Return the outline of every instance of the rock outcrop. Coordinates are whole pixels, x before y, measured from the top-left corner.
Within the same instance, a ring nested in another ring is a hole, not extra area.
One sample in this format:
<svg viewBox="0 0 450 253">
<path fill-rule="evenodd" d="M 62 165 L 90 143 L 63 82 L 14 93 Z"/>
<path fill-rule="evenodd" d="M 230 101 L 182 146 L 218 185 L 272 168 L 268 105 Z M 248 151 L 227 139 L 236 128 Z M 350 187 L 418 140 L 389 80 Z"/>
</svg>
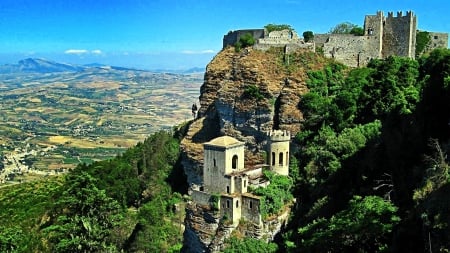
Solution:
<svg viewBox="0 0 450 253">
<path fill-rule="evenodd" d="M 245 49 L 238 53 L 232 47 L 228 47 L 217 54 L 207 67 L 201 91 L 198 117 L 190 126 L 186 136 L 182 141 L 183 157 L 182 163 L 190 184 L 198 184 L 201 180 L 203 153 L 203 143 L 221 135 L 228 135 L 246 143 L 246 165 L 249 166 L 263 162 L 261 151 L 265 143 L 265 133 L 270 130 L 275 129 L 289 130 L 293 136 L 301 130 L 302 113 L 298 108 L 301 95 L 308 91 L 305 83 L 307 70 L 321 68 L 326 60 L 307 50 L 295 52 L 286 56 L 281 48 L 264 51 Z"/>
<path fill-rule="evenodd" d="M 287 56 L 281 48 L 275 48 L 265 51 L 250 49 L 244 49 L 239 52 L 235 52 L 234 48 L 228 47 L 217 54 L 207 67 L 203 83 L 201 87 L 200 106 L 197 119 L 191 122 L 185 136 L 181 142 L 182 152 L 182 164 L 190 185 L 199 185 L 202 180 L 203 152 L 203 143 L 219 136 L 228 135 L 246 143 L 245 163 L 247 167 L 257 164 L 264 163 L 263 154 L 267 131 L 275 129 L 289 130 L 294 137 L 301 129 L 303 115 L 298 107 L 301 97 L 307 90 L 306 83 L 307 71 L 321 68 L 327 60 L 307 50 L 292 52 Z M 186 219 L 185 246 L 188 252 L 201 251 L 216 251 L 222 248 L 224 240 L 232 230 L 220 225 L 220 218 L 215 216 L 194 203 L 188 206 Z M 289 210 L 281 215 L 265 222 L 263 227 L 244 229 L 243 233 L 247 236 L 271 240 L 280 229 L 287 218 Z"/>
</svg>

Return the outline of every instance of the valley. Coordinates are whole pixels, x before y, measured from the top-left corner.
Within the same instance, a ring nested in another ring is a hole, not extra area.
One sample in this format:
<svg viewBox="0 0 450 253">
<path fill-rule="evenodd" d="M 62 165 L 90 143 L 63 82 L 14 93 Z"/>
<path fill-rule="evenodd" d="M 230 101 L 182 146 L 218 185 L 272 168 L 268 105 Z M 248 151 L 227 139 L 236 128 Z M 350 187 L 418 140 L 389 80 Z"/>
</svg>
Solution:
<svg viewBox="0 0 450 253">
<path fill-rule="evenodd" d="M 46 176 L 60 173 L 73 168 L 79 163 L 85 163 L 112 158 L 126 149 L 145 139 L 148 135 L 160 129 L 170 129 L 175 125 L 188 120 L 192 117 L 190 107 L 198 99 L 200 86 L 203 80 L 203 73 L 181 74 L 161 73 L 110 67 L 87 67 L 77 71 L 36 73 L 20 72 L 0 74 L 0 185 L 26 181 L 38 176 Z"/>
</svg>

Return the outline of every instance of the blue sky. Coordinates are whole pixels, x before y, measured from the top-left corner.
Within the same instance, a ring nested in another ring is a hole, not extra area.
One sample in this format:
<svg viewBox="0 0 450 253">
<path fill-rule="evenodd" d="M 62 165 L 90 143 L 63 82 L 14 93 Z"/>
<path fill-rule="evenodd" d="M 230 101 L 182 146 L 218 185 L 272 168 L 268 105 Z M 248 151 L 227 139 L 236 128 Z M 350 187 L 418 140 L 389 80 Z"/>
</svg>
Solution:
<svg viewBox="0 0 450 253">
<path fill-rule="evenodd" d="M 184 69 L 192 67 L 204 67 L 221 48 L 223 35 L 232 30 L 252 28 L 260 28 L 270 23 L 291 25 L 299 34 L 306 30 L 311 30 L 315 33 L 325 33 L 336 24 L 347 21 L 362 26 L 365 14 L 374 14 L 378 10 L 385 11 L 402 11 L 413 10 L 418 18 L 418 27 L 422 30 L 450 33 L 450 1 L 446 0 L 290 0 L 262 0 L 256 1 L 218 0 L 28 0 L 0 0 L 0 64 L 14 63 L 23 58 L 36 57 L 71 63 L 98 63 L 147 69 Z"/>
</svg>

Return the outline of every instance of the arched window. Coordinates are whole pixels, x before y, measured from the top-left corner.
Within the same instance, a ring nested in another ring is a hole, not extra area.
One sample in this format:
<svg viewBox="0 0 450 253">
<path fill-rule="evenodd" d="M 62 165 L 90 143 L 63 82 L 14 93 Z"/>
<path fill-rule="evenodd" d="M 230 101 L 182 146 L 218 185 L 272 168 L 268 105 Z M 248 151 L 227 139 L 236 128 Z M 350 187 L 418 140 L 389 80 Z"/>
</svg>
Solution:
<svg viewBox="0 0 450 253">
<path fill-rule="evenodd" d="M 286 152 L 286 166 L 289 166 L 289 152 Z"/>
<path fill-rule="evenodd" d="M 283 164 L 283 154 L 281 151 L 279 154 L 279 165 L 282 166 Z"/>
<path fill-rule="evenodd" d="M 272 163 L 270 164 L 275 165 L 275 152 L 272 152 L 271 159 L 272 157 L 271 162 Z"/>
<path fill-rule="evenodd" d="M 236 169 L 238 164 L 238 156 L 236 155 L 235 154 L 232 158 L 232 169 Z"/>
</svg>

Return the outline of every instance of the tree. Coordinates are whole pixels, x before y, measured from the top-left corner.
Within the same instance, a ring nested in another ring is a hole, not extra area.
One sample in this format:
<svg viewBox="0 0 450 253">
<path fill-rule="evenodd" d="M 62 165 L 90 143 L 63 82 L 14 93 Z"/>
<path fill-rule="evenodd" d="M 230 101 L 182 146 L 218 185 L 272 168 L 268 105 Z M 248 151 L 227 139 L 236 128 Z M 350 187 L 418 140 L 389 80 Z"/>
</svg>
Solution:
<svg viewBox="0 0 450 253">
<path fill-rule="evenodd" d="M 418 58 L 425 50 L 428 44 L 430 43 L 431 37 L 428 31 L 418 31 L 416 34 L 416 44 L 415 57 Z"/>
<path fill-rule="evenodd" d="M 108 239 L 112 228 L 121 220 L 121 210 L 119 204 L 113 199 L 106 196 L 105 191 L 100 190 L 96 187 L 94 178 L 85 172 L 67 174 L 66 188 L 58 202 L 56 212 L 57 218 L 54 224 L 44 229 L 48 235 L 50 242 L 54 243 L 53 252 L 86 252 L 115 251 L 116 247 Z"/>
<path fill-rule="evenodd" d="M 334 27 L 330 29 L 329 33 L 334 34 L 351 34 L 360 35 L 357 33 L 360 33 L 362 29 L 362 34 L 364 34 L 364 33 L 363 29 L 358 27 L 358 25 L 353 24 L 349 22 L 344 22 L 339 24 L 338 24 Z M 353 34 L 352 32 L 353 30 Z"/>
<path fill-rule="evenodd" d="M 276 252 L 278 247 L 275 243 L 267 243 L 263 241 L 251 238 L 237 239 L 236 237 L 232 237 L 226 241 L 227 245 L 227 246 L 223 252 L 226 253 L 238 253 L 242 252 L 255 253 L 274 253 Z"/>
<path fill-rule="evenodd" d="M 273 31 L 292 30 L 293 30 L 291 26 L 286 24 L 268 24 L 265 26 L 264 27 L 268 33 L 272 32 Z"/>
<path fill-rule="evenodd" d="M 385 252 L 388 248 L 388 244 L 393 227 L 401 220 L 396 214 L 398 208 L 391 203 L 377 196 L 369 196 L 363 197 L 359 196 L 355 196 L 350 200 L 348 208 L 339 212 L 328 219 L 324 218 L 320 218 L 305 226 L 298 229 L 301 240 L 299 251 L 304 252 Z"/>
<path fill-rule="evenodd" d="M 245 33 L 244 35 L 240 36 L 240 37 L 239 41 L 244 48 L 249 46 L 253 46 L 255 44 L 255 40 L 252 34 L 250 33 Z"/>
<path fill-rule="evenodd" d="M 350 30 L 350 34 L 357 35 L 355 36 L 360 36 L 364 35 L 364 29 L 362 27 L 356 26 L 354 27 Z"/>
<path fill-rule="evenodd" d="M 303 37 L 305 42 L 309 42 L 314 40 L 314 35 L 312 31 L 307 31 L 303 32 Z"/>
</svg>

